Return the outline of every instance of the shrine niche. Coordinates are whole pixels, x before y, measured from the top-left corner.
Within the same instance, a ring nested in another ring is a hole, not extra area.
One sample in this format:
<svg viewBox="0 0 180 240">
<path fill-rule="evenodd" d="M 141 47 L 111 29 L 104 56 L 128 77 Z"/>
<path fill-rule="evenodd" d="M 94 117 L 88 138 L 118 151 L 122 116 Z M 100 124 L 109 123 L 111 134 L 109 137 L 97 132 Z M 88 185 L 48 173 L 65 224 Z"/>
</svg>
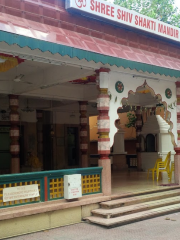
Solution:
<svg viewBox="0 0 180 240">
<path fill-rule="evenodd" d="M 146 137 L 146 152 L 155 152 L 155 136 L 152 134 L 148 134 Z"/>
<path fill-rule="evenodd" d="M 142 165 L 142 169 L 145 171 L 155 164 L 157 158 L 162 157 L 164 160 L 166 156 L 169 151 L 171 151 L 171 159 L 173 162 L 175 153 L 174 148 L 174 146 L 172 142 L 170 130 L 170 125 L 159 115 L 152 115 L 150 116 L 149 116 L 146 122 L 142 128 L 141 135 L 143 135 L 145 139 L 145 142 L 146 148 L 145 152 L 141 152 Z"/>
</svg>

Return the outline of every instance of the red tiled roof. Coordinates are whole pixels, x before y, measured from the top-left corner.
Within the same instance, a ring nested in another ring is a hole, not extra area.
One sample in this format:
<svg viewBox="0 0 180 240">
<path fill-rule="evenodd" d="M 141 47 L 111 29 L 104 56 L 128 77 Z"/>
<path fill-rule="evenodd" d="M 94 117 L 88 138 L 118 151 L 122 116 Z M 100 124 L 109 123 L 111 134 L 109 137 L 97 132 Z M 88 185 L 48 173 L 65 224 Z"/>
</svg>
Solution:
<svg viewBox="0 0 180 240">
<path fill-rule="evenodd" d="M 124 59 L 156 66 L 163 67 L 171 69 L 180 70 L 180 59 L 175 58 L 161 54 L 140 49 L 131 47 L 126 45 L 122 45 L 105 40 L 86 35 L 65 29 L 61 28 L 55 27 L 48 25 L 29 20 L 3 13 L 0 13 L 0 30 L 41 40 L 45 41 L 59 44 L 76 48 L 105 55 Z"/>
</svg>

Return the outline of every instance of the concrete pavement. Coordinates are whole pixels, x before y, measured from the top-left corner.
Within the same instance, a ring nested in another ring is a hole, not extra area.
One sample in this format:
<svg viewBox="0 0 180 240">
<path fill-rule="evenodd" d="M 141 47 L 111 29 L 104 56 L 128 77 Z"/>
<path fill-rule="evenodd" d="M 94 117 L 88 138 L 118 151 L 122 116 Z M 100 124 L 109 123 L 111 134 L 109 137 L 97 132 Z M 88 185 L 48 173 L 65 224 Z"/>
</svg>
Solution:
<svg viewBox="0 0 180 240">
<path fill-rule="evenodd" d="M 164 216 L 131 224 L 124 226 L 108 229 L 86 223 L 82 223 L 63 227 L 36 233 L 11 238 L 11 240 L 97 240 L 141 240 L 180 240 L 180 212 Z"/>
</svg>

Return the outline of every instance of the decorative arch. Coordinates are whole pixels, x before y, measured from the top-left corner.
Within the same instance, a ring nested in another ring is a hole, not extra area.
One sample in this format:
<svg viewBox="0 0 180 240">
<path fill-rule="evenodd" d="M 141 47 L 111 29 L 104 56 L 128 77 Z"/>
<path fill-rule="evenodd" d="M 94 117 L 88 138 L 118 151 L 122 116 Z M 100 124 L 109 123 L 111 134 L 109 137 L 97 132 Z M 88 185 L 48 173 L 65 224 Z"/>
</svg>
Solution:
<svg viewBox="0 0 180 240">
<path fill-rule="evenodd" d="M 128 97 L 126 98 L 122 98 L 121 103 L 122 103 L 122 107 L 119 107 L 117 111 L 118 113 L 122 111 L 123 112 L 128 111 L 126 112 L 136 110 L 137 106 L 139 106 L 141 107 L 141 111 L 149 109 L 151 112 L 153 108 L 162 107 L 164 108 L 164 119 L 170 126 L 169 132 L 171 136 L 172 144 L 176 147 L 177 145 L 175 141 L 175 138 L 173 132 L 172 134 L 173 124 L 171 120 L 170 122 L 171 117 L 171 113 L 172 112 L 168 111 L 168 106 L 166 102 L 164 101 L 162 101 L 162 97 L 160 94 L 156 94 L 154 90 L 147 84 L 146 79 L 143 84 L 141 86 L 137 87 L 135 92 L 132 90 L 131 89 L 128 93 Z M 135 100 L 133 103 L 133 98 L 134 100 L 136 96 L 143 99 L 143 95 L 144 96 L 147 95 L 153 100 L 149 106 L 147 101 L 144 107 L 143 104 L 138 104 Z"/>
</svg>

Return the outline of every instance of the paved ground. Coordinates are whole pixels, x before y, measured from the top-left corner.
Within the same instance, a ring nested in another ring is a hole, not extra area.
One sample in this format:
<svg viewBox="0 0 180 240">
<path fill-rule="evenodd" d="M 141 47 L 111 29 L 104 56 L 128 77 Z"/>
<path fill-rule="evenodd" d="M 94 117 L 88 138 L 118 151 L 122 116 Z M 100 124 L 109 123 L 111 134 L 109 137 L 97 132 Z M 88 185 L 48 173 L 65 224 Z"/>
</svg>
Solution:
<svg viewBox="0 0 180 240">
<path fill-rule="evenodd" d="M 13 240 L 180 240 L 180 212 L 177 213 L 144 221 L 110 229 L 106 229 L 98 226 L 86 223 L 82 223 L 68 226 L 54 229 L 52 230 L 35 233 L 17 237 L 10 239 Z"/>
</svg>

